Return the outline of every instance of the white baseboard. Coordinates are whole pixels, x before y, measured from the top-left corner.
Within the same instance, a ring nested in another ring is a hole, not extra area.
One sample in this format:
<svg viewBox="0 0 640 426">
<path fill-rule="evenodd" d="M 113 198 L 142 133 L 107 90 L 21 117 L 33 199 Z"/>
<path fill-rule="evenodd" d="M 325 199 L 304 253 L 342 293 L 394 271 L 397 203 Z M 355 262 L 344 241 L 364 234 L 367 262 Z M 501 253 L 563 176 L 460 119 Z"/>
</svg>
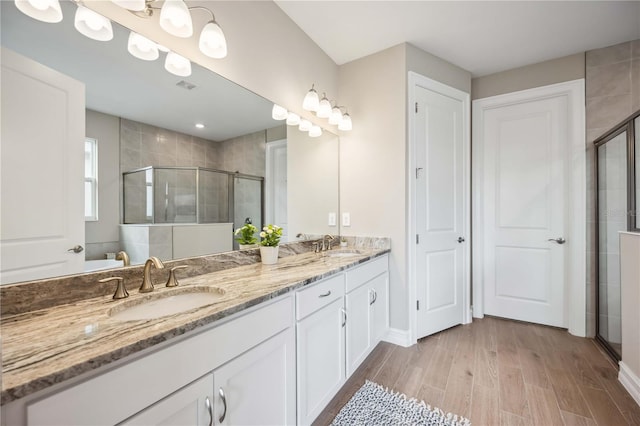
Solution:
<svg viewBox="0 0 640 426">
<path fill-rule="evenodd" d="M 393 328 L 389 328 L 386 334 L 383 338 L 384 341 L 397 345 L 404 347 L 409 347 L 416 343 L 412 342 L 410 332 L 409 330 L 402 330 Z"/>
<path fill-rule="evenodd" d="M 628 366 L 621 361 L 619 364 L 620 369 L 618 379 L 624 387 L 631 395 L 638 405 L 640 405 L 640 378 L 634 374 Z"/>
</svg>

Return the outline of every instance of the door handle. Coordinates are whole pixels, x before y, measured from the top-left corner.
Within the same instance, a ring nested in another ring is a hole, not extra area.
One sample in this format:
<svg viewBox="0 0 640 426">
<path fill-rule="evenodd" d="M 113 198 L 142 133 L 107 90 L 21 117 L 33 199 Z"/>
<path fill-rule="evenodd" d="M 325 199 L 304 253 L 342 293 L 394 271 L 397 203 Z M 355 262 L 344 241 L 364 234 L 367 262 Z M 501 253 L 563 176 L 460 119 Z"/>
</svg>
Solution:
<svg viewBox="0 0 640 426">
<path fill-rule="evenodd" d="M 79 245 L 77 245 L 67 250 L 68 252 L 72 252 L 77 254 L 82 252 L 84 250 L 83 246 Z"/>
<path fill-rule="evenodd" d="M 549 241 L 553 241 L 557 243 L 558 244 L 563 244 L 567 241 L 562 237 L 557 237 L 559 238 L 551 238 L 547 240 Z"/>
<path fill-rule="evenodd" d="M 465 241 L 466 240 L 462 237 L 459 237 L 457 240 L 458 243 L 461 243 Z"/>
</svg>

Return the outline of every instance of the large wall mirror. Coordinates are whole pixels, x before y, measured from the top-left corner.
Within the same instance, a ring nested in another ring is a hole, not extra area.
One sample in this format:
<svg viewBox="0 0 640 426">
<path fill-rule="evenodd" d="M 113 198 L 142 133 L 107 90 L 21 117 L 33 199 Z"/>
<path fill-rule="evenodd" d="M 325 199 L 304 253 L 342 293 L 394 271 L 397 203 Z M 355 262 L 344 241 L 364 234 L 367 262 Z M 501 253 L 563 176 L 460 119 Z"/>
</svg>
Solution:
<svg viewBox="0 0 640 426">
<path fill-rule="evenodd" d="M 271 102 L 196 64 L 192 64 L 192 75 L 179 77 L 164 70 L 164 52 L 156 61 L 142 61 L 129 54 L 126 47 L 130 31 L 114 23 L 114 38 L 106 43 L 88 39 L 75 30 L 73 20 L 76 4 L 62 0 L 64 20 L 56 24 L 47 24 L 31 19 L 18 11 L 13 1 L 2 1 L 1 6 L 1 41 L 3 47 L 84 83 L 85 87 L 85 136 L 97 146 L 97 205 L 95 214 L 84 221 L 84 241 L 78 242 L 86 249 L 78 255 L 87 260 L 99 260 L 124 248 L 123 228 L 154 223 L 157 229 L 198 223 L 202 225 L 227 224 L 220 236 L 225 241 L 213 252 L 234 248 L 231 231 L 249 218 L 255 225 L 274 223 L 285 227 L 285 241 L 295 241 L 297 235 L 339 234 L 338 223 L 330 224 L 330 218 L 338 216 L 338 173 L 339 139 L 327 130 L 318 139 L 271 118 Z M 132 263 L 140 262 L 145 252 L 130 245 Z M 190 253 L 168 251 L 159 257 L 166 259 L 184 257 Z M 201 231 L 187 233 L 187 243 L 194 246 L 203 245 L 195 240 Z M 8 94 L 2 98 L 2 109 L 11 108 L 11 99 Z M 13 178 L 2 173 L 2 193 Z M 46 182 L 47 176 L 37 168 L 29 172 Z M 51 204 L 50 200 L 36 217 L 42 220 Z M 53 268 L 49 274 L 26 277 L 32 279 L 59 275 Z M 3 274 L 2 284 L 26 280 L 6 278 L 11 274 Z M 47 141 L 31 141 L 34 156 L 38 155 L 37 145 Z M 90 195 L 91 179 L 83 182 Z M 91 157 L 90 142 L 84 156 Z M 127 186 L 124 181 L 129 174 L 132 182 Z M 141 235 L 130 237 L 140 244 Z M 85 212 L 92 207 L 85 201 Z M 205 128 L 195 128 L 201 122 Z M 78 150 L 84 149 L 80 140 Z"/>
</svg>

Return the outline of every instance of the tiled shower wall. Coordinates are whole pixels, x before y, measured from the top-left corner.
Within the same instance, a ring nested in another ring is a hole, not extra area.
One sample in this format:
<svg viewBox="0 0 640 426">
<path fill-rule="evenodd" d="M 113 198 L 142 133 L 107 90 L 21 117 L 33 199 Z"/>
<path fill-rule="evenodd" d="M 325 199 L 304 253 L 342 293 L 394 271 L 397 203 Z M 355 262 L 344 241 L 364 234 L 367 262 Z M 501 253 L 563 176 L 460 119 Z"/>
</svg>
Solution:
<svg viewBox="0 0 640 426">
<path fill-rule="evenodd" d="M 595 335 L 595 307 L 597 283 L 595 270 L 596 248 L 595 181 L 594 167 L 595 155 L 593 141 L 640 108 L 640 39 L 612 46 L 586 52 L 586 118 L 587 172 L 587 332 L 589 336 Z"/>
</svg>

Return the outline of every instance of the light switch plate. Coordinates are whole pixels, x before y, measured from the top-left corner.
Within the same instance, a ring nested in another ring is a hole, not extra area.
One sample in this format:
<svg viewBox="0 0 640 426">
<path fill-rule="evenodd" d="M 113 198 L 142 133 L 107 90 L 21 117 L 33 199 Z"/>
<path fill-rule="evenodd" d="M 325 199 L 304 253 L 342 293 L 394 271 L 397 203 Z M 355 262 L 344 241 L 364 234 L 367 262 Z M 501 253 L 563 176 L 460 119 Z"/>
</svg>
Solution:
<svg viewBox="0 0 640 426">
<path fill-rule="evenodd" d="M 343 213 L 342 214 L 342 226 L 349 227 L 350 225 L 350 214 L 351 213 L 345 212 Z"/>
<path fill-rule="evenodd" d="M 328 215 L 328 226 L 336 226 L 337 222 L 336 212 L 330 212 Z"/>
</svg>

